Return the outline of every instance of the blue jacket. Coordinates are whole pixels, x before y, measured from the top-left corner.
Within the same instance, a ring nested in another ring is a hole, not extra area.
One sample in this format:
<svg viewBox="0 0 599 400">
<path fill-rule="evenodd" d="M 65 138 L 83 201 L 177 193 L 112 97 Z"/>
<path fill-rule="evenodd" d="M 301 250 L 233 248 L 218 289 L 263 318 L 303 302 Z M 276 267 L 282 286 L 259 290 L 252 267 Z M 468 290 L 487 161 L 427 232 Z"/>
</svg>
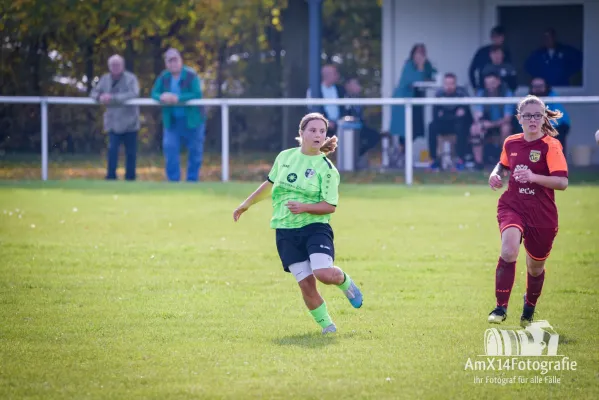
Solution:
<svg viewBox="0 0 599 400">
<path fill-rule="evenodd" d="M 550 57 L 547 49 L 543 48 L 534 51 L 529 57 L 526 62 L 526 71 L 533 77 L 542 77 L 549 86 L 569 86 L 570 78 L 582 70 L 583 58 L 582 52 L 575 48 L 567 45 L 557 44 L 555 50 L 553 57 Z"/>
</svg>

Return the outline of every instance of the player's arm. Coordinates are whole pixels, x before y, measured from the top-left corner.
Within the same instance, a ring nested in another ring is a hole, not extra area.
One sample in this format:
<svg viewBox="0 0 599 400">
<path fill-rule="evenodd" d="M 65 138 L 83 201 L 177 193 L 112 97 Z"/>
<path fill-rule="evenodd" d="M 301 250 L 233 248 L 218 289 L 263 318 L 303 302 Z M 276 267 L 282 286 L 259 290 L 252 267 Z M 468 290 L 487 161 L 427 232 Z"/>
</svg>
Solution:
<svg viewBox="0 0 599 400">
<path fill-rule="evenodd" d="M 290 211 L 294 214 L 307 213 L 315 215 L 323 215 L 335 213 L 336 207 L 324 201 L 318 202 L 320 203 L 309 204 L 293 201 L 291 201 L 286 204 Z"/>
<path fill-rule="evenodd" d="M 235 209 L 233 215 L 234 221 L 237 221 L 244 212 L 248 210 L 251 206 L 269 197 L 273 183 L 271 181 L 267 180 L 260 185 L 244 202 Z"/>
<path fill-rule="evenodd" d="M 490 187 L 494 190 L 503 187 L 502 176 L 506 175 L 509 168 L 509 161 L 507 157 L 507 153 L 505 147 L 505 141 L 504 143 L 501 154 L 499 163 L 495 167 L 491 173 L 489 177 L 489 183 Z"/>
<path fill-rule="evenodd" d="M 565 190 L 568 186 L 568 178 L 560 176 L 553 176 L 535 175 L 535 178 L 531 181 L 533 182 L 550 189 L 557 190 Z"/>
</svg>

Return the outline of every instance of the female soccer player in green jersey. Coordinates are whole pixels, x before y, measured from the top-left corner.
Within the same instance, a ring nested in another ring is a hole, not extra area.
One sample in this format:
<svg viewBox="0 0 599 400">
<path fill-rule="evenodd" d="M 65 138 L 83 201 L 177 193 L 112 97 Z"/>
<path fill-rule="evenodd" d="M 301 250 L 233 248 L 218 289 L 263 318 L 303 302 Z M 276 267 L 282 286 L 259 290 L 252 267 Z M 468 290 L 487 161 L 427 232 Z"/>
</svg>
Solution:
<svg viewBox="0 0 599 400">
<path fill-rule="evenodd" d="M 328 313 L 326 304 L 316 288 L 316 279 L 327 285 L 337 285 L 344 293 L 354 308 L 362 307 L 362 294 L 350 277 L 338 267 L 334 266 L 334 233 L 329 223 L 331 214 L 335 212 L 338 200 L 339 172 L 326 156 L 337 148 L 337 137 L 327 138 L 328 120 L 320 113 L 311 113 L 304 116 L 300 122 L 298 139 L 300 147 L 285 150 L 277 156 L 266 181 L 233 212 L 234 221 L 238 221 L 241 215 L 253 205 L 271 195 L 273 210 L 270 226 L 276 230 L 276 245 L 285 272 L 292 273 L 298 282 L 305 303 L 314 319 L 323 329 L 323 334 L 336 332 L 336 327 Z"/>
</svg>

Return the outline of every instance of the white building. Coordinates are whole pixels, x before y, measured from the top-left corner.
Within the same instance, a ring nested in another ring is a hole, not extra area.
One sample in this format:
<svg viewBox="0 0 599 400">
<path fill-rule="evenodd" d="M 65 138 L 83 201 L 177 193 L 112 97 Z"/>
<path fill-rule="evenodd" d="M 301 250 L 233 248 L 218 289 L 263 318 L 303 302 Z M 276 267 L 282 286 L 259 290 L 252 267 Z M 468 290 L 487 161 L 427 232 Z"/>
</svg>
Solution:
<svg viewBox="0 0 599 400">
<path fill-rule="evenodd" d="M 505 26 L 508 45 L 516 68 L 523 63 L 530 50 L 540 46 L 543 31 L 549 27 L 556 28 L 558 38 L 583 50 L 583 63 L 582 86 L 554 88 L 559 95 L 599 95 L 599 0 L 383 0 L 383 60 L 382 95 L 389 98 L 399 79 L 402 67 L 413 44 L 421 42 L 427 46 L 428 57 L 440 73 L 453 72 L 458 76 L 458 83 L 469 87 L 468 70 L 472 57 L 478 48 L 490 42 L 490 30 L 498 24 Z M 599 128 L 599 105 L 566 104 L 566 108 L 572 120 L 572 125 L 568 140 L 569 154 L 578 145 L 588 145 L 594 148 L 593 163 L 599 164 L 599 147 L 595 144 L 594 134 Z M 387 128 L 390 118 L 389 107 L 385 107 L 383 114 L 383 126 Z M 528 88 L 521 85 L 516 95 L 527 93 Z"/>
</svg>

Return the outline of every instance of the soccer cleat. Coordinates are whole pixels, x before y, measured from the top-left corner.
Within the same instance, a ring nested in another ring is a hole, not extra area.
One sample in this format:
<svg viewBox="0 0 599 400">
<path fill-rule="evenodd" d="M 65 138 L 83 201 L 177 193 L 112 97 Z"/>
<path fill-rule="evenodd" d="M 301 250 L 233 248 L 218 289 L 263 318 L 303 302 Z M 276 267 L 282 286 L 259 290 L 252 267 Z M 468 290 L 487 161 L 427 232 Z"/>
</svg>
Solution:
<svg viewBox="0 0 599 400">
<path fill-rule="evenodd" d="M 504 307 L 500 307 L 498 306 L 489 314 L 488 318 L 488 322 L 491 323 L 498 324 L 506 320 L 507 317 L 507 313 L 505 308 Z"/>
<path fill-rule="evenodd" d="M 328 327 L 323 328 L 322 333 L 324 335 L 331 333 L 335 333 L 337 330 L 335 325 L 334 323 L 327 326 Z"/>
<path fill-rule="evenodd" d="M 526 296 L 524 296 L 524 303 L 523 310 L 520 321 L 520 326 L 524 328 L 530 326 L 533 320 L 533 318 L 535 310 L 535 306 L 528 305 L 526 302 Z"/>
<path fill-rule="evenodd" d="M 343 291 L 343 292 L 346 296 L 351 304 L 354 308 L 360 308 L 362 305 L 363 301 L 363 297 L 361 292 L 354 282 L 352 281 L 350 285 L 347 290 Z"/>
</svg>

